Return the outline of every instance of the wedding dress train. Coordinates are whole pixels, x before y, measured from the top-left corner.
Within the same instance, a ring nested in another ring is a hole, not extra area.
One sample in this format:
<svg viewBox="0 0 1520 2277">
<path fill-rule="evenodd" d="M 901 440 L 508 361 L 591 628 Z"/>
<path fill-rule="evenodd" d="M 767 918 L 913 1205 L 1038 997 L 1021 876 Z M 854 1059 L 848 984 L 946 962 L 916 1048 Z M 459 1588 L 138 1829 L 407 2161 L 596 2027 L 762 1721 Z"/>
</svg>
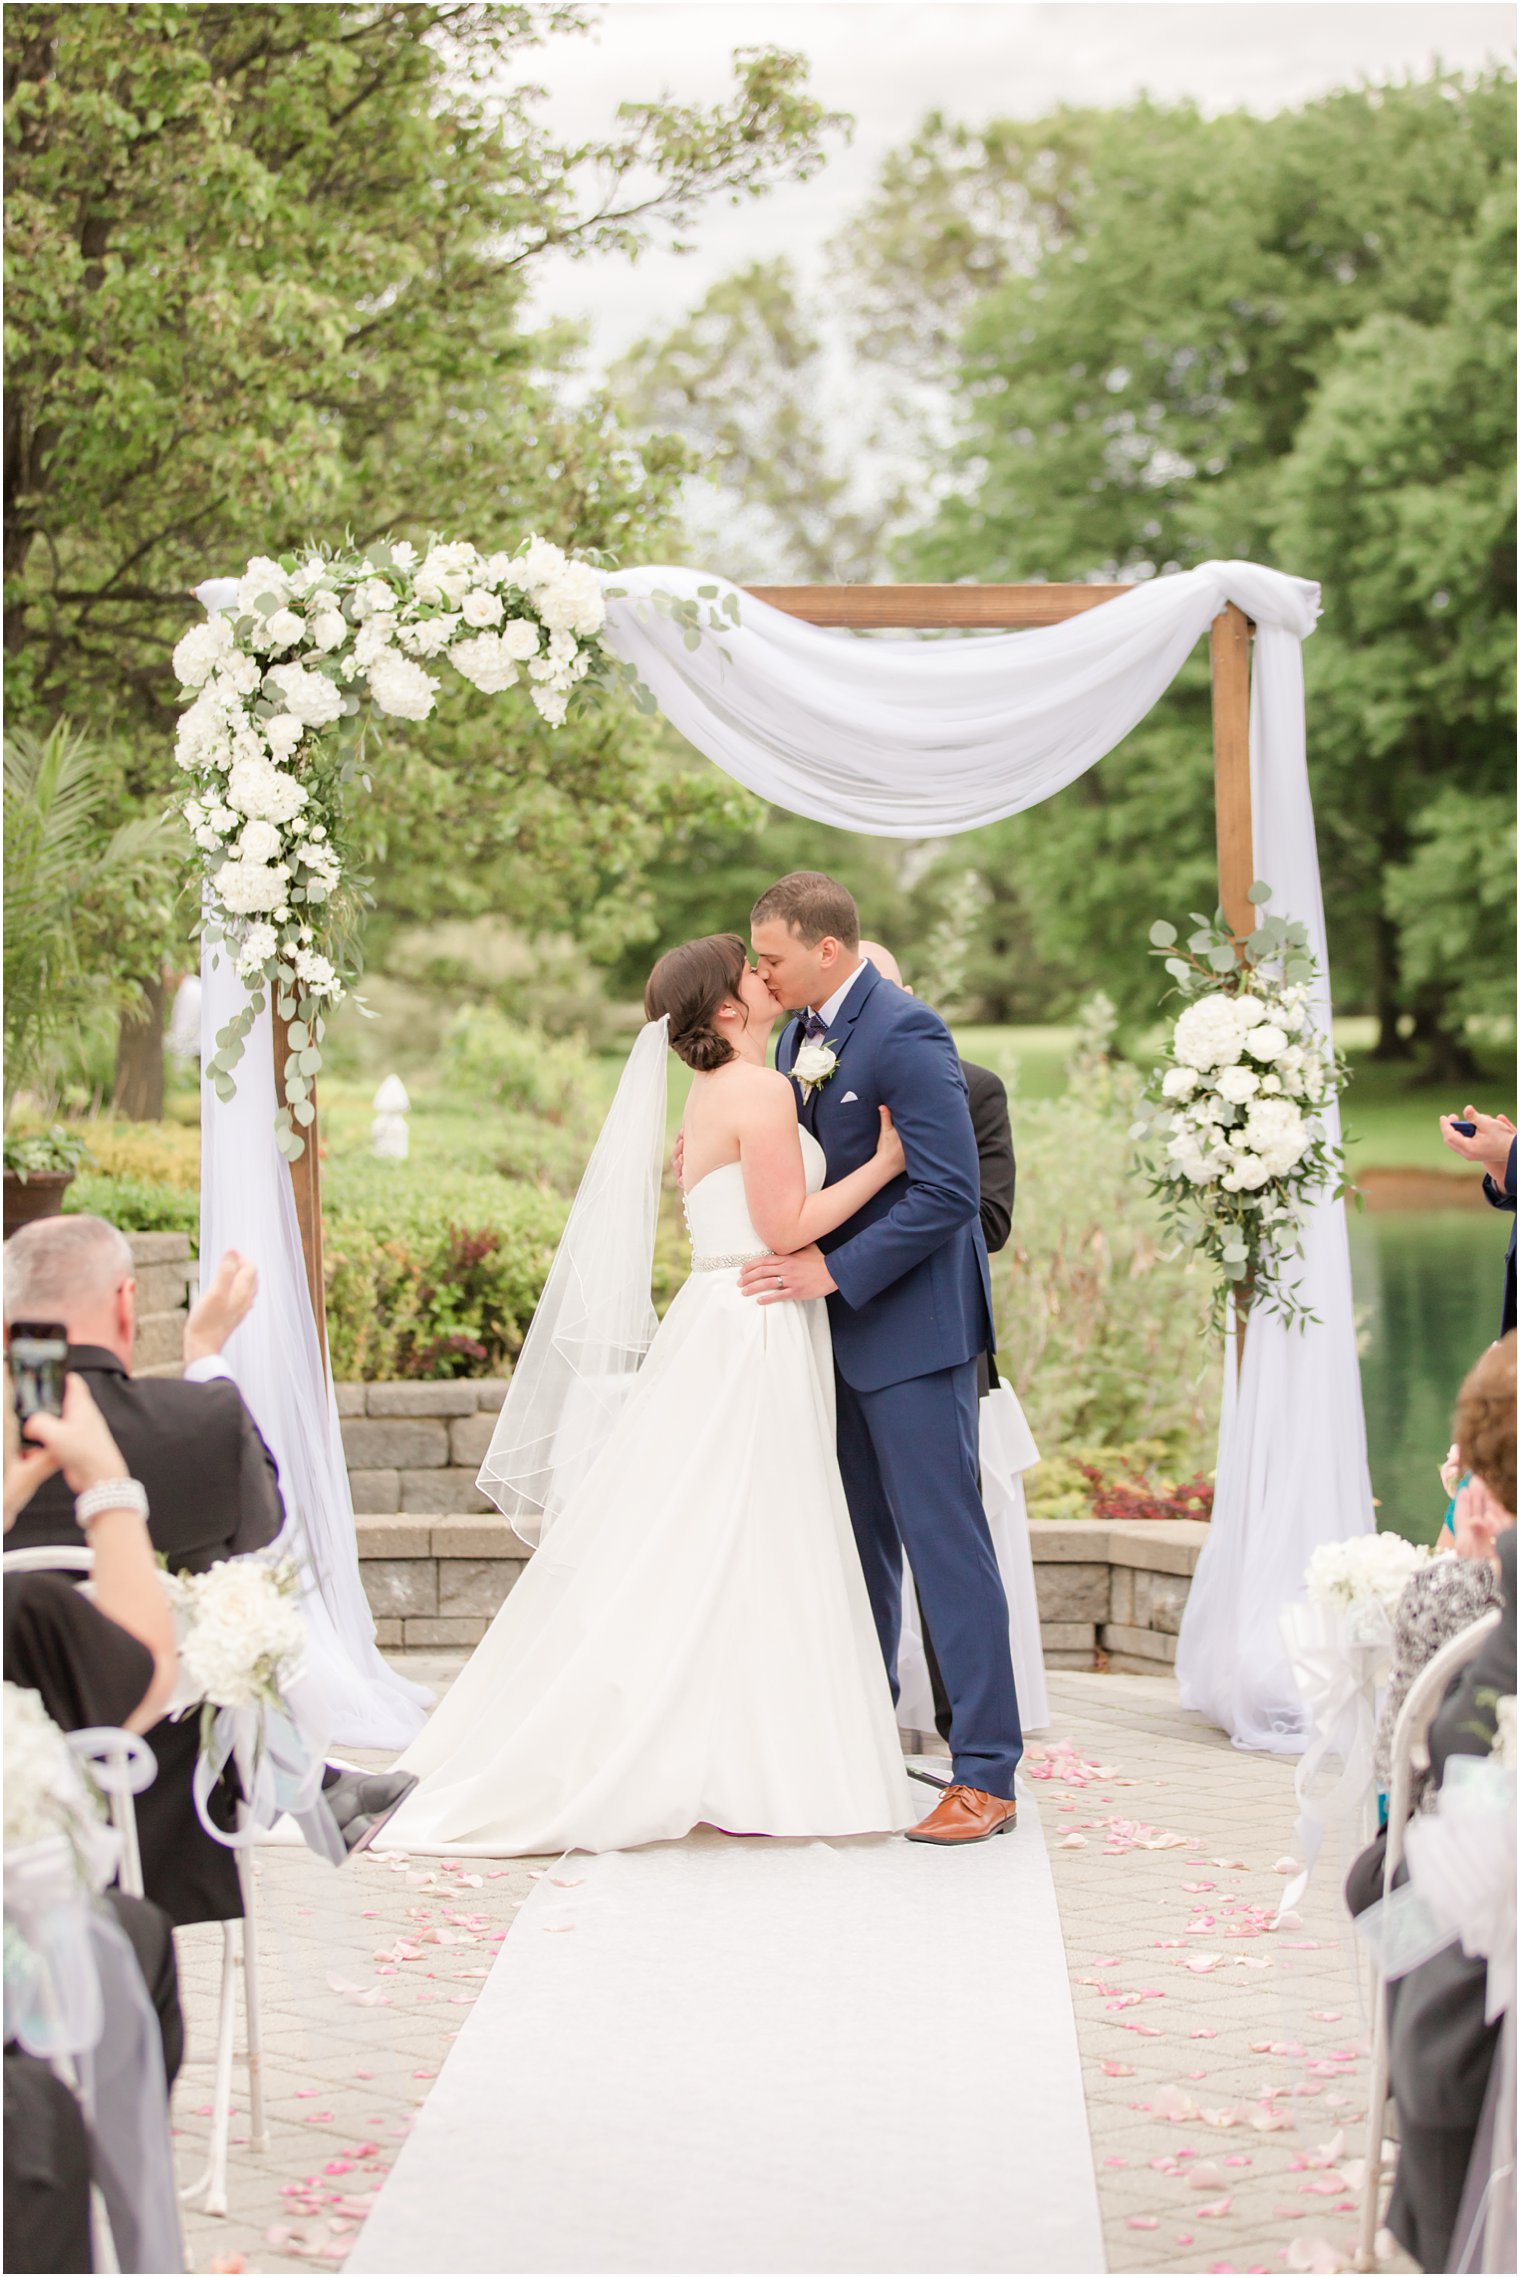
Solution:
<svg viewBox="0 0 1520 2277">
<path fill-rule="evenodd" d="M 891 1700 L 835 1456 L 832 1352 L 823 1302 L 760 1305 L 738 1292 L 738 1265 L 765 1250 L 749 1219 L 739 1164 L 704 1176 L 685 1199 L 694 1268 L 658 1330 L 618 1420 L 454 1685 L 400 1763 L 422 1777 L 383 1837 L 384 1848 L 508 1855 L 610 1850 L 685 1835 L 695 1824 L 780 1836 L 838 1836 L 900 1829 L 915 1821 Z M 824 1182 L 822 1149 L 800 1131 L 810 1193 Z"/>
</svg>

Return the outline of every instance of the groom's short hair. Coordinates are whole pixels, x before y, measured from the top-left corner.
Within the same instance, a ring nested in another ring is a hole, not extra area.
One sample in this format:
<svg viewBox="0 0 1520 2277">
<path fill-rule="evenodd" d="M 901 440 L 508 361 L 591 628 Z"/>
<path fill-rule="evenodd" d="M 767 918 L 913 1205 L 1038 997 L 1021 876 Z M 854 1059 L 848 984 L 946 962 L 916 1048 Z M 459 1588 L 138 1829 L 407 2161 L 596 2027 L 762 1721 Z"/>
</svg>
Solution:
<svg viewBox="0 0 1520 2277">
<path fill-rule="evenodd" d="M 780 918 L 810 949 L 827 936 L 836 938 L 849 950 L 858 947 L 860 931 L 857 907 L 849 891 L 824 873 L 801 871 L 789 874 L 768 889 L 756 902 L 751 913 L 751 927 Z"/>
</svg>

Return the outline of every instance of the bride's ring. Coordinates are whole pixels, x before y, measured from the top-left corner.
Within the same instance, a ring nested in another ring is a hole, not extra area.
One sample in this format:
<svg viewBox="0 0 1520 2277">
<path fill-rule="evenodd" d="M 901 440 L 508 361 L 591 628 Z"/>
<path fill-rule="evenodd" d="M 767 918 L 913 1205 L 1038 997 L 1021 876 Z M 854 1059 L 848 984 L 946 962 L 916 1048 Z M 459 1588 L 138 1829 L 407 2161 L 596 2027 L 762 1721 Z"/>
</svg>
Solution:
<svg viewBox="0 0 1520 2277">
<path fill-rule="evenodd" d="M 784 1277 L 779 1275 L 775 1279 L 775 1285 L 778 1290 L 784 1288 Z"/>
</svg>

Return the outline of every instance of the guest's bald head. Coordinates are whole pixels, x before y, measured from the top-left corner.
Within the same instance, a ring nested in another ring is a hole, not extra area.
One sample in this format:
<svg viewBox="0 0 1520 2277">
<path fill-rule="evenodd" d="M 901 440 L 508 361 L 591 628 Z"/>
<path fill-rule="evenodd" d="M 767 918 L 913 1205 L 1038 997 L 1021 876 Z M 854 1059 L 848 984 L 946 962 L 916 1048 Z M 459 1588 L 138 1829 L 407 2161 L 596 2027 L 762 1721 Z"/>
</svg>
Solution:
<svg viewBox="0 0 1520 2277">
<path fill-rule="evenodd" d="M 897 960 L 889 949 L 879 942 L 863 939 L 859 943 L 860 954 L 874 965 L 882 977 L 901 987 L 905 986 Z"/>
<path fill-rule="evenodd" d="M 83 1213 L 39 1219 L 18 1229 L 4 1244 L 4 1314 L 7 1325 L 19 1320 L 47 1320 L 65 1323 L 70 1343 L 102 1345 L 129 1364 L 135 1329 L 135 1268 L 130 1246 L 120 1231 L 102 1218 Z"/>
</svg>

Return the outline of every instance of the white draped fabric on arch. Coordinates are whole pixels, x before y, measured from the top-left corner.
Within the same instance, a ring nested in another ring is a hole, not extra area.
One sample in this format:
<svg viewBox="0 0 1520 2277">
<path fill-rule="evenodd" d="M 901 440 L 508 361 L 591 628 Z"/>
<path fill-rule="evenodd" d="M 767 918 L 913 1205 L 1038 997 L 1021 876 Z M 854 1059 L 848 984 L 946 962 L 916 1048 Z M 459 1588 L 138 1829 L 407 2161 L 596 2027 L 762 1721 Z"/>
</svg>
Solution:
<svg viewBox="0 0 1520 2277">
<path fill-rule="evenodd" d="M 1247 562 L 1216 562 L 1140 586 L 1054 626 L 966 639 L 879 640 L 808 625 L 740 592 L 738 627 L 688 649 L 680 626 L 648 596 L 696 597 L 698 587 L 734 590 L 710 574 L 661 566 L 619 572 L 611 580 L 606 641 L 633 664 L 671 722 L 695 748 L 765 799 L 821 823 L 887 837 L 943 838 L 1022 812 L 1065 787 L 1116 747 L 1163 694 L 1214 617 L 1232 600 L 1255 622 L 1250 738 L 1255 873 L 1272 885 L 1275 912 L 1305 922 L 1321 972 L 1316 1016 L 1329 1028 L 1327 947 L 1306 754 L 1301 646 L 1318 614 L 1317 586 Z M 1228 1359 L 1213 1529 L 1192 1587 L 1177 1654 L 1182 1699 L 1247 1746 L 1297 1752 L 1304 1720 L 1278 1632 L 1278 1612 L 1298 1594 L 1312 1548 L 1373 1527 L 1343 1206 L 1324 1196 L 1311 1212 L 1300 1291 L 1317 1321 L 1297 1331 L 1262 1313 L 1252 1318 L 1238 1384 Z M 335 1405 L 321 1371 L 286 1169 L 273 1135 L 272 1048 L 267 1010 L 249 1040 L 233 1105 L 203 1090 L 207 1175 L 202 1256 L 233 1239 L 259 1257 L 265 1293 L 238 1340 L 259 1341 L 263 1357 L 229 1348 L 229 1360 L 265 1430 L 279 1377 L 303 1379 L 282 1394 L 312 1441 L 288 1457 L 307 1482 L 294 1499 L 314 1544 L 322 1596 L 360 1693 L 403 1722 L 417 1711 L 398 1691 L 383 1690 L 354 1555 Z M 223 1021 L 235 983 L 226 965 L 206 991 L 208 1035 Z M 1198 796 L 1211 795 L 1202 753 Z M 214 609 L 226 588 L 201 589 Z"/>
</svg>

